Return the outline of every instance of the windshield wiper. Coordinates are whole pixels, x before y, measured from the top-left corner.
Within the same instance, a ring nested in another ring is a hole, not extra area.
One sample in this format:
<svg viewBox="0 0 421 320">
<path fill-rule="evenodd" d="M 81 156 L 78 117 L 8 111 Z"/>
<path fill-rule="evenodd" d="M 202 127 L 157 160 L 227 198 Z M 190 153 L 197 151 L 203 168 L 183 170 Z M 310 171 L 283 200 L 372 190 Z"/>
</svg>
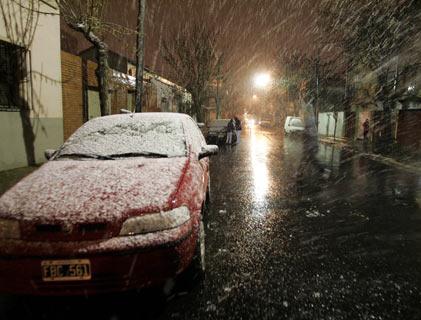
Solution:
<svg viewBox="0 0 421 320">
<path fill-rule="evenodd" d="M 168 158 L 168 154 L 164 154 L 152 152 L 128 152 L 130 153 L 126 153 L 114 154 L 108 156 L 114 158 L 135 157 L 147 157 L 164 158 Z"/>
<path fill-rule="evenodd" d="M 95 154 L 76 153 L 71 153 L 67 154 L 63 154 L 61 155 L 59 154 L 57 158 L 68 157 L 75 157 L 86 158 L 90 158 L 100 160 L 114 160 L 114 158 L 110 156 L 99 155 Z"/>
</svg>

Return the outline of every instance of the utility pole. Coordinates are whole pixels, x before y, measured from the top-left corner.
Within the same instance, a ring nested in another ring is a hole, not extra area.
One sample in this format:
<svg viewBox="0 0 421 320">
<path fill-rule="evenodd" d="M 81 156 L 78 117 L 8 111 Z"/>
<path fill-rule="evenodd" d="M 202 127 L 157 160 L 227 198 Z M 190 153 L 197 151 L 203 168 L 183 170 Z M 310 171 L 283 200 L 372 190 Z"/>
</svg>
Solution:
<svg viewBox="0 0 421 320">
<path fill-rule="evenodd" d="M 219 119 L 220 117 L 220 104 L 219 87 L 219 79 L 217 79 L 216 88 L 216 119 Z"/>
<path fill-rule="evenodd" d="M 136 79 L 135 102 L 135 112 L 141 112 L 142 108 L 143 84 L 144 59 L 144 38 L 145 34 L 144 29 L 144 24 L 146 5 L 146 0 L 138 0 L 138 5 L 137 28 L 137 35 L 136 58 Z"/>
<path fill-rule="evenodd" d="M 316 77 L 316 91 L 315 98 L 314 111 L 316 122 L 316 128 L 318 128 L 319 121 L 318 116 L 319 118 L 319 56 L 318 54 L 316 61 L 315 69 Z"/>
<path fill-rule="evenodd" d="M 221 74 L 221 67 L 219 63 L 217 67 L 216 87 L 216 118 L 219 119 L 221 115 L 221 103 L 220 92 L 219 87 L 221 79 L 220 72 Z"/>
</svg>

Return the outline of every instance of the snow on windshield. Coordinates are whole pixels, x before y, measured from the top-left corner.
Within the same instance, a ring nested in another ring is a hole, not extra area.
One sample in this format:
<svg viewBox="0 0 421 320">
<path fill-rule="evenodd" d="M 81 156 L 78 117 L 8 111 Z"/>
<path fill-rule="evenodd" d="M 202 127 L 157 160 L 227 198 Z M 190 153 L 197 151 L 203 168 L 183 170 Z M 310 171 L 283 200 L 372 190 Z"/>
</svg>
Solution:
<svg viewBox="0 0 421 320">
<path fill-rule="evenodd" d="M 86 154 L 104 156 L 134 153 L 153 153 L 166 155 L 170 157 L 185 156 L 186 152 L 186 146 L 184 130 L 180 115 L 175 115 L 151 113 L 149 114 L 141 114 L 119 115 L 97 118 L 90 121 L 75 132 L 63 146 L 59 155 L 80 154 Z"/>
</svg>

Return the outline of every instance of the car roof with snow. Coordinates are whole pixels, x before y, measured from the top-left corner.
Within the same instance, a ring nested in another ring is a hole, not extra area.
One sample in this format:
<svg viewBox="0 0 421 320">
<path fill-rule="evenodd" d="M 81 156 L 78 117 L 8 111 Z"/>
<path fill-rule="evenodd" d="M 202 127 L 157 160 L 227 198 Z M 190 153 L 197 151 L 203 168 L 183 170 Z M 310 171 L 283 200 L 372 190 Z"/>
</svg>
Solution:
<svg viewBox="0 0 421 320">
<path fill-rule="evenodd" d="M 173 113 L 132 113 L 128 114 L 113 115 L 95 118 L 87 122 L 80 128 L 64 143 L 59 152 L 61 156 L 73 154 L 93 154 L 101 156 L 119 155 L 133 153 L 148 153 L 161 154 L 169 157 L 180 156 L 185 156 L 187 151 L 186 142 L 186 135 L 191 134 L 184 122 L 193 121 L 191 117 L 185 114 Z"/>
</svg>

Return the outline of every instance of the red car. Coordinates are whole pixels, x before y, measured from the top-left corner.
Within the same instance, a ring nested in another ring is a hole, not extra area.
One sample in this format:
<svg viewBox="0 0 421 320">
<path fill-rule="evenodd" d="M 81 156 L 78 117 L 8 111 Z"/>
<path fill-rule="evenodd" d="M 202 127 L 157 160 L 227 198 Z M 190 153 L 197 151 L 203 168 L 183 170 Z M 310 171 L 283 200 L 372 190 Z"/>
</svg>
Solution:
<svg viewBox="0 0 421 320">
<path fill-rule="evenodd" d="M 93 119 L 80 128 L 56 151 L 45 152 L 50 161 L 19 182 L 0 198 L 0 292 L 46 295 L 57 294 L 61 295 L 88 294 L 125 290 L 161 284 L 190 267 L 198 269 L 204 268 L 204 233 L 202 215 L 209 189 L 209 156 L 218 152 L 217 146 L 207 145 L 196 123 L 187 115 L 172 113 L 142 113 L 109 116 Z"/>
</svg>

